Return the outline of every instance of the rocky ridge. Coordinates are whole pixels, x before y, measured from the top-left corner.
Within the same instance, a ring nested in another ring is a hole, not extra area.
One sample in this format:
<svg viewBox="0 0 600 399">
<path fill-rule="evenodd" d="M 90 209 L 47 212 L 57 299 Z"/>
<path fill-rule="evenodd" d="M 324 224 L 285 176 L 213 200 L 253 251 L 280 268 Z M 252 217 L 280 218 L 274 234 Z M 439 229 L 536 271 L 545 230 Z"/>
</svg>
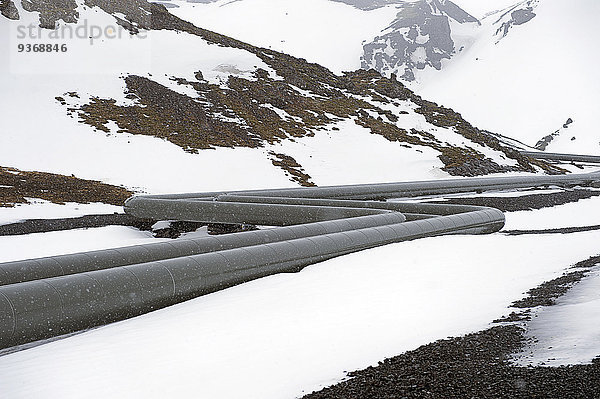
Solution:
<svg viewBox="0 0 600 399">
<path fill-rule="evenodd" d="M 393 73 L 397 75 L 399 79 L 410 82 L 415 80 L 415 71 L 430 67 L 440 70 L 442 66 L 442 61 L 451 59 L 460 49 L 456 47 L 451 26 L 451 22 L 458 24 L 470 24 L 481 25 L 478 20 L 461 9 L 450 1 L 442 0 L 423 0 L 415 2 L 400 3 L 397 17 L 384 31 L 371 42 L 364 45 L 364 53 L 362 57 L 362 68 L 366 69 L 373 68 L 387 76 Z"/>
</svg>

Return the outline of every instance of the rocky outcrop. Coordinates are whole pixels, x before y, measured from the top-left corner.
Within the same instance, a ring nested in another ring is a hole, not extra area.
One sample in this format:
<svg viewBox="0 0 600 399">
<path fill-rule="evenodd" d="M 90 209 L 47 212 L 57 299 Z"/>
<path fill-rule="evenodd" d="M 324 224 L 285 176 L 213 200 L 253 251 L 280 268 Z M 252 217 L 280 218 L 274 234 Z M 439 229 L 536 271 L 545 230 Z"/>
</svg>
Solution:
<svg viewBox="0 0 600 399">
<path fill-rule="evenodd" d="M 505 37 L 514 26 L 522 25 L 532 20 L 536 16 L 534 9 L 539 5 L 539 0 L 527 0 L 512 7 L 502 14 L 495 24 L 499 26 L 496 31 L 496 35 L 499 36 L 499 40 Z"/>
<path fill-rule="evenodd" d="M 569 128 L 570 125 L 574 122 L 572 118 L 568 118 L 568 120 L 564 123 L 562 127 L 551 134 L 544 137 L 537 142 L 535 146 L 536 150 L 545 151 L 555 138 L 559 137 L 565 130 Z M 571 140 L 575 140 L 574 136 Z"/>
<path fill-rule="evenodd" d="M 442 66 L 442 60 L 451 58 L 456 52 L 450 24 L 450 19 L 460 23 L 472 23 L 479 24 L 478 20 L 467 13 L 450 1 L 440 0 L 422 0 L 412 3 L 406 3 L 402 5 L 395 21 L 386 29 L 386 33 L 375 38 L 372 42 L 365 45 L 362 60 L 362 68 L 367 69 L 372 68 L 388 76 L 393 72 L 401 79 L 407 81 L 415 81 L 415 71 L 431 67 L 439 70 Z"/>
<path fill-rule="evenodd" d="M 39 12 L 40 15 L 39 19 L 40 27 L 47 29 L 55 29 L 57 21 L 62 20 L 67 23 L 77 23 L 79 16 L 77 9 L 77 3 L 73 0 L 22 0 L 22 5 L 25 10 L 31 12 Z"/>
<path fill-rule="evenodd" d="M 9 19 L 14 20 L 19 20 L 20 18 L 18 10 L 15 5 L 13 1 L 14 0 L 0 0 L 0 14 Z"/>
</svg>

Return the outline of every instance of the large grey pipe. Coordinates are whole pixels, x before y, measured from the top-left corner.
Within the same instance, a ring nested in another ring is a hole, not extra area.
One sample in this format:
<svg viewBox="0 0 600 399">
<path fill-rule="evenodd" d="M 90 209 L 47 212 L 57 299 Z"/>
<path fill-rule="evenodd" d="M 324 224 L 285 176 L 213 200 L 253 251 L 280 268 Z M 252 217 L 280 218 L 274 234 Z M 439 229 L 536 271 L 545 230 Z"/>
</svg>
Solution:
<svg viewBox="0 0 600 399">
<path fill-rule="evenodd" d="M 468 213 L 361 229 L 195 255 L 31 281 L 0 287 L 0 334 L 2 347 L 8 347 L 84 329 L 137 315 L 258 278 L 277 273 L 298 271 L 307 265 L 362 250 L 401 241 L 456 232 L 457 228 L 465 230 L 479 229 L 490 232 L 502 227 L 504 218 L 502 212 L 492 209 Z"/>
<path fill-rule="evenodd" d="M 571 162 L 594 163 L 600 163 L 600 156 L 586 155 L 567 154 L 561 153 L 551 153 L 536 151 L 520 151 L 522 155 L 537 159 L 547 160 L 562 161 Z"/>
<path fill-rule="evenodd" d="M 588 185 L 600 182 L 600 172 L 593 173 L 546 176 L 521 176 L 478 178 L 468 178 L 413 182 L 370 184 L 318 187 L 265 190 L 256 190 L 225 192 L 200 193 L 134 197 L 127 201 L 125 206 L 130 208 L 131 213 L 134 213 L 138 202 L 150 200 L 187 200 L 213 198 L 224 195 L 271 197 L 369 200 L 397 198 L 405 198 L 456 193 L 551 186 L 565 186 Z"/>
<path fill-rule="evenodd" d="M 275 273 L 296 271 L 307 265 L 337 256 L 395 242 L 443 234 L 470 233 L 480 234 L 498 231 L 504 225 L 504 215 L 498 210 L 478 207 L 355 201 L 366 198 L 387 198 L 441 193 L 491 190 L 516 187 L 589 184 L 600 181 L 600 174 L 451 180 L 432 182 L 326 187 L 314 189 L 294 189 L 207 193 L 186 195 L 134 197 L 126 202 L 126 211 L 136 216 L 160 219 L 164 216 L 180 220 L 193 220 L 226 223 L 256 221 L 274 225 L 303 223 L 302 214 L 304 209 L 310 222 L 320 219 L 324 221 L 262 231 L 233 234 L 229 236 L 177 241 L 111 250 L 0 264 L 0 272 L 5 285 L 0 286 L 0 347 L 8 347 L 84 329 L 133 316 L 250 280 Z M 405 223 L 404 213 L 411 216 Z"/>
<path fill-rule="evenodd" d="M 387 213 L 379 215 L 368 216 L 314 223 L 303 225 L 244 232 L 220 236 L 212 236 L 189 239 L 182 239 L 164 242 L 64 255 L 4 263 L 0 263 L 0 286 L 47 278 L 113 268 L 129 265 L 232 249 L 308 237 L 400 223 L 406 220 L 402 213 Z"/>
</svg>

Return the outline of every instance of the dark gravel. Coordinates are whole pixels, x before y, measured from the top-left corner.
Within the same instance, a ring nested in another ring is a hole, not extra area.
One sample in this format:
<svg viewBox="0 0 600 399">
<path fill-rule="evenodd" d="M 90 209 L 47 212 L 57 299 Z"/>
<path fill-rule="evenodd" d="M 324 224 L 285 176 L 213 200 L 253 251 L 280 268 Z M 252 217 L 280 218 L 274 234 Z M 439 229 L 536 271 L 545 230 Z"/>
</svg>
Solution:
<svg viewBox="0 0 600 399">
<path fill-rule="evenodd" d="M 179 238 L 182 234 L 195 231 L 202 227 L 207 225 L 203 223 L 180 221 L 171 222 L 168 227 L 160 229 L 152 230 L 152 226 L 157 222 L 153 220 L 139 219 L 126 214 L 111 214 L 109 215 L 89 215 L 76 218 L 48 219 L 32 219 L 10 224 L 0 225 L 0 236 L 9 236 L 59 231 L 88 228 L 98 228 L 112 225 L 133 227 L 143 231 L 152 231 L 156 238 L 167 238 L 174 239 Z M 257 226 L 247 225 L 215 224 L 208 224 L 208 233 L 212 235 L 220 235 L 246 231 L 256 230 Z"/>
<path fill-rule="evenodd" d="M 591 226 L 574 227 L 564 228 L 547 229 L 537 230 L 507 230 L 502 232 L 503 234 L 511 236 L 525 235 L 548 234 L 570 234 L 574 233 L 591 231 L 600 230 L 600 225 L 595 225 Z"/>
<path fill-rule="evenodd" d="M 555 368 L 535 367 L 513 367 L 507 361 L 511 353 L 518 351 L 524 343 L 523 331 L 520 327 L 512 325 L 495 327 L 485 331 L 463 337 L 439 341 L 380 363 L 377 367 L 373 367 L 351 374 L 352 379 L 335 386 L 307 396 L 306 398 L 460 398 L 554 398 L 558 399 L 575 398 L 600 398 L 600 362 L 588 365 Z"/>
<path fill-rule="evenodd" d="M 143 230 L 149 230 L 154 222 L 142 220 L 135 218 L 125 214 L 111 214 L 107 215 L 89 215 L 76 218 L 48 219 L 33 219 L 11 224 L 0 225 L 0 236 L 7 236 L 59 231 L 86 228 L 94 228 L 103 227 L 111 225 L 128 226 L 134 227 Z"/>
<path fill-rule="evenodd" d="M 511 212 L 529 210 L 536 210 L 576 202 L 582 199 L 586 199 L 600 196 L 600 191 L 596 190 L 580 189 L 575 189 L 556 193 L 540 194 L 534 194 L 517 197 L 484 197 L 462 198 L 451 198 L 442 203 L 493 207 L 504 212 Z"/>
<path fill-rule="evenodd" d="M 328 398 L 438 398 L 442 399 L 499 398 L 524 398 L 565 399 L 600 398 L 600 360 L 596 359 L 593 364 L 553 368 L 547 367 L 516 367 L 509 362 L 511 354 L 519 352 L 526 343 L 523 328 L 518 324 L 528 319 L 529 308 L 519 313 L 514 313 L 496 322 L 513 322 L 517 324 L 495 326 L 487 330 L 462 337 L 443 340 L 429 344 L 396 357 L 380 362 L 378 366 L 349 374 L 349 380 L 306 396 L 307 399 Z M 577 270 L 553 281 L 545 283 L 529 292 L 529 301 L 523 303 L 523 307 L 554 304 L 553 299 L 563 294 L 586 275 L 590 268 L 600 263 L 600 255 L 574 265 Z"/>
<path fill-rule="evenodd" d="M 516 308 L 532 308 L 538 306 L 550 306 L 554 305 L 557 298 L 563 295 L 572 287 L 588 275 L 587 270 L 579 270 L 564 275 L 551 281 L 544 283 L 538 287 L 533 289 L 528 292 L 529 296 L 519 301 L 514 302 L 512 306 Z"/>
</svg>

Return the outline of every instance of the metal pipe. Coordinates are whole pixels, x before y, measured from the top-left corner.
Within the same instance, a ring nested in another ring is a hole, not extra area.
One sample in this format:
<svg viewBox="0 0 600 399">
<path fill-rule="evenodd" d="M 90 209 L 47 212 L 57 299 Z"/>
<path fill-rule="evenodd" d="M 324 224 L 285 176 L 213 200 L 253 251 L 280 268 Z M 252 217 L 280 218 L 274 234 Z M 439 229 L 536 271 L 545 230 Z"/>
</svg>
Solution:
<svg viewBox="0 0 600 399">
<path fill-rule="evenodd" d="M 538 151 L 520 151 L 521 154 L 535 159 L 550 160 L 571 162 L 594 163 L 600 163 L 600 156 L 586 155 L 567 154 L 561 153 L 550 153 Z"/>
<path fill-rule="evenodd" d="M 584 185 L 600 182 L 600 173 L 565 176 L 528 176 L 326 187 L 133 197 L 126 202 L 125 209 L 128 214 L 156 219 L 198 220 L 215 223 L 243 223 L 256 222 L 287 227 L 191 240 L 184 240 L 0 264 L 0 325 L 0 347 L 4 348 L 81 330 L 137 315 L 201 295 L 275 273 L 297 271 L 310 264 L 365 249 L 402 241 L 445 234 L 484 234 L 498 231 L 504 226 L 504 215 L 498 210 L 491 208 L 442 204 L 363 201 L 359 200 L 406 197 L 513 188 Z"/>
</svg>

